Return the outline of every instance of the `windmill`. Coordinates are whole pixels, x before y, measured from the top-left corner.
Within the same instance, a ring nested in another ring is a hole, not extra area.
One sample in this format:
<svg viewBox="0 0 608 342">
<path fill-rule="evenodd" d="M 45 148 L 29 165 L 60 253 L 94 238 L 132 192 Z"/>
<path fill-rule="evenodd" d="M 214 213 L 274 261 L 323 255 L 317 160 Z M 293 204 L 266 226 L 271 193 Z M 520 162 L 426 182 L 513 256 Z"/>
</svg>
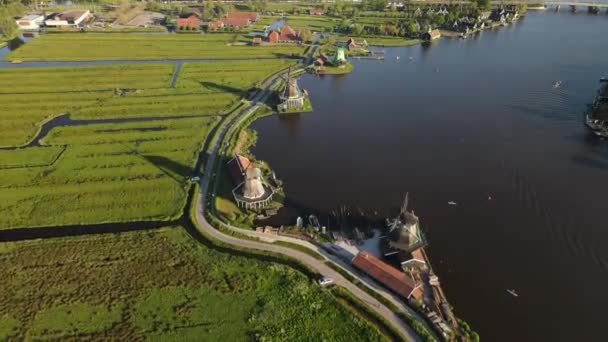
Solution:
<svg viewBox="0 0 608 342">
<path fill-rule="evenodd" d="M 396 229 L 401 227 L 403 223 L 401 218 L 407 213 L 407 207 L 409 203 L 409 193 L 410 192 L 406 193 L 404 201 L 400 209 L 400 211 L 397 217 L 391 220 L 390 219 L 388 225 L 389 227 L 389 232 L 393 232 Z"/>
</svg>

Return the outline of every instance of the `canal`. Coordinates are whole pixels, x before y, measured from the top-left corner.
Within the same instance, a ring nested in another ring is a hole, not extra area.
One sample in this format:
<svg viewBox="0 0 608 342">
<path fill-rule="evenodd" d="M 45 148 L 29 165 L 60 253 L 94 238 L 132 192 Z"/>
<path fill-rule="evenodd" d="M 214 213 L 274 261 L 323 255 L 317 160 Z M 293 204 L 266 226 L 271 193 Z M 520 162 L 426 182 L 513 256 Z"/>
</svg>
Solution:
<svg viewBox="0 0 608 342">
<path fill-rule="evenodd" d="M 285 191 L 292 202 L 324 212 L 346 205 L 383 216 L 394 214 L 406 191 L 410 193 L 410 204 L 420 218 L 430 244 L 429 251 L 434 267 L 458 315 L 470 323 L 484 341 L 547 341 L 600 340 L 605 335 L 604 320 L 608 299 L 608 216 L 608 141 L 601 141 L 590 135 L 582 124 L 583 112 L 594 97 L 600 76 L 608 76 L 608 16 L 579 13 L 531 12 L 516 25 L 485 32 L 468 40 L 443 40 L 430 46 L 388 49 L 385 61 L 355 61 L 353 74 L 336 77 L 303 76 L 299 83 L 310 92 L 315 113 L 266 117 L 251 125 L 260 135 L 253 154 L 270 163 L 286 184 Z M 505 290 L 514 289 L 520 297 L 511 297 Z M 559 88 L 552 87 L 558 80 L 562 82 Z"/>
</svg>

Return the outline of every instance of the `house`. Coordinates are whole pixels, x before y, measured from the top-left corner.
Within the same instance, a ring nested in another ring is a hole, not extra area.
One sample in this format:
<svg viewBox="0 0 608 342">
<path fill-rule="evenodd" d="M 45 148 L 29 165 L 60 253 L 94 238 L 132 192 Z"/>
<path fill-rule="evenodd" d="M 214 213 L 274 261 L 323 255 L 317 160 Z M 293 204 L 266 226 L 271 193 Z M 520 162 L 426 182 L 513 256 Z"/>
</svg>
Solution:
<svg viewBox="0 0 608 342">
<path fill-rule="evenodd" d="M 378 282 L 387 287 L 404 298 L 409 299 L 418 300 L 423 297 L 423 283 L 413 279 L 404 273 L 385 263 L 370 253 L 365 251 L 361 251 L 353 258 L 352 263 L 353 266 L 365 273 Z"/>
<path fill-rule="evenodd" d="M 298 43 L 302 41 L 302 40 L 299 36 L 299 34 L 294 31 L 290 26 L 286 25 L 281 29 L 281 31 L 279 37 L 279 42 L 284 43 Z"/>
<path fill-rule="evenodd" d="M 261 45 L 262 41 L 261 37 L 254 37 L 252 40 L 252 45 L 259 45 L 257 46 Z"/>
<path fill-rule="evenodd" d="M 321 55 L 314 61 L 314 65 L 316 66 L 323 67 L 327 61 L 327 57 L 323 55 Z"/>
<path fill-rule="evenodd" d="M 58 14 L 53 14 L 48 17 L 45 21 L 45 25 L 51 27 L 71 27 L 82 26 L 90 19 L 91 15 L 89 10 L 71 10 Z"/>
<path fill-rule="evenodd" d="M 347 50 L 350 51 L 356 51 L 361 49 L 362 47 L 356 43 L 352 37 L 351 37 L 347 40 L 346 44 Z"/>
<path fill-rule="evenodd" d="M 308 9 L 308 14 L 311 15 L 323 15 L 324 13 L 323 9 L 313 8 L 312 9 Z"/>
<path fill-rule="evenodd" d="M 257 22 L 259 18 L 258 13 L 254 12 L 229 12 L 226 17 L 226 19 L 246 19 L 253 23 Z"/>
<path fill-rule="evenodd" d="M 421 249 L 417 249 L 411 253 L 411 258 L 401 262 L 402 269 L 406 272 L 411 272 L 416 270 L 423 271 L 427 269 L 427 265 L 423 254 Z"/>
<path fill-rule="evenodd" d="M 268 36 L 268 42 L 272 44 L 275 44 L 279 42 L 280 35 L 279 34 L 277 31 L 272 31 Z"/>
<path fill-rule="evenodd" d="M 225 26 L 223 21 L 219 20 L 215 21 L 212 21 L 207 24 L 208 30 L 215 31 L 216 31 L 224 27 Z"/>
<path fill-rule="evenodd" d="M 177 29 L 184 30 L 184 29 L 189 30 L 196 30 L 200 29 L 201 23 L 200 17 L 197 15 L 193 13 L 191 13 L 188 17 L 182 18 L 177 18 L 176 21 L 176 25 Z"/>
<path fill-rule="evenodd" d="M 228 18 L 228 17 L 223 20 L 224 26 L 233 27 L 249 27 L 252 23 L 250 19 L 244 18 L 238 18 L 232 17 L 234 18 Z"/>
<path fill-rule="evenodd" d="M 24 30 L 38 30 L 40 27 L 44 22 L 44 16 L 39 14 L 29 14 L 15 21 L 19 29 Z"/>
<path fill-rule="evenodd" d="M 421 37 L 423 40 L 430 41 L 438 39 L 441 37 L 441 34 L 439 30 L 437 29 L 432 30 L 430 27 L 429 30 L 427 32 L 423 33 Z"/>
</svg>

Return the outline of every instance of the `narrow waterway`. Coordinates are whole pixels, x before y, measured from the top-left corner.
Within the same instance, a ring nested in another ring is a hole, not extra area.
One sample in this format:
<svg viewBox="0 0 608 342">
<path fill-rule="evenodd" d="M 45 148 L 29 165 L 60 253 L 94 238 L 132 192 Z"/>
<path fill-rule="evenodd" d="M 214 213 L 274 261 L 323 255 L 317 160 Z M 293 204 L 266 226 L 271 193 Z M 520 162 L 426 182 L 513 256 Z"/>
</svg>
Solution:
<svg viewBox="0 0 608 342">
<path fill-rule="evenodd" d="M 608 302 L 608 227 L 606 195 L 608 191 L 608 141 L 601 141 L 590 135 L 582 124 L 583 112 L 595 95 L 600 76 L 608 76 L 608 16 L 534 11 L 516 25 L 485 32 L 468 40 L 443 40 L 430 46 L 388 49 L 385 61 L 355 61 L 353 74 L 337 77 L 304 76 L 299 83 L 310 92 L 315 113 L 266 117 L 251 125 L 260 133 L 254 155 L 271 163 L 278 176 L 285 181 L 285 191 L 292 202 L 326 213 L 344 204 L 385 215 L 394 214 L 406 191 L 410 193 L 413 210 L 421 217 L 423 227 L 430 242 L 430 256 L 456 312 L 473 326 L 485 341 L 603 341 L 605 309 Z M 505 290 L 514 288 L 520 298 L 511 297 Z M 559 88 L 552 87 L 557 80 L 562 82 Z M 458 206 L 447 205 L 454 200 Z"/>
</svg>

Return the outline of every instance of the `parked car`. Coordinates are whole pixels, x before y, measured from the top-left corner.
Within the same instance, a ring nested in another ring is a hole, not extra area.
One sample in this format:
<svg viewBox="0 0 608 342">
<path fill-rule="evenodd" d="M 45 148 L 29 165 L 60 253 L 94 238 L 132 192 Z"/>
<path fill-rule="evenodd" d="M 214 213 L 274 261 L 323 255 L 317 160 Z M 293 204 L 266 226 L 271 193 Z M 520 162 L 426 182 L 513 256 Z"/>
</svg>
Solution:
<svg viewBox="0 0 608 342">
<path fill-rule="evenodd" d="M 319 285 L 324 287 L 327 286 L 328 286 L 334 283 L 334 280 L 332 278 L 328 277 L 321 277 L 318 281 Z"/>
</svg>

